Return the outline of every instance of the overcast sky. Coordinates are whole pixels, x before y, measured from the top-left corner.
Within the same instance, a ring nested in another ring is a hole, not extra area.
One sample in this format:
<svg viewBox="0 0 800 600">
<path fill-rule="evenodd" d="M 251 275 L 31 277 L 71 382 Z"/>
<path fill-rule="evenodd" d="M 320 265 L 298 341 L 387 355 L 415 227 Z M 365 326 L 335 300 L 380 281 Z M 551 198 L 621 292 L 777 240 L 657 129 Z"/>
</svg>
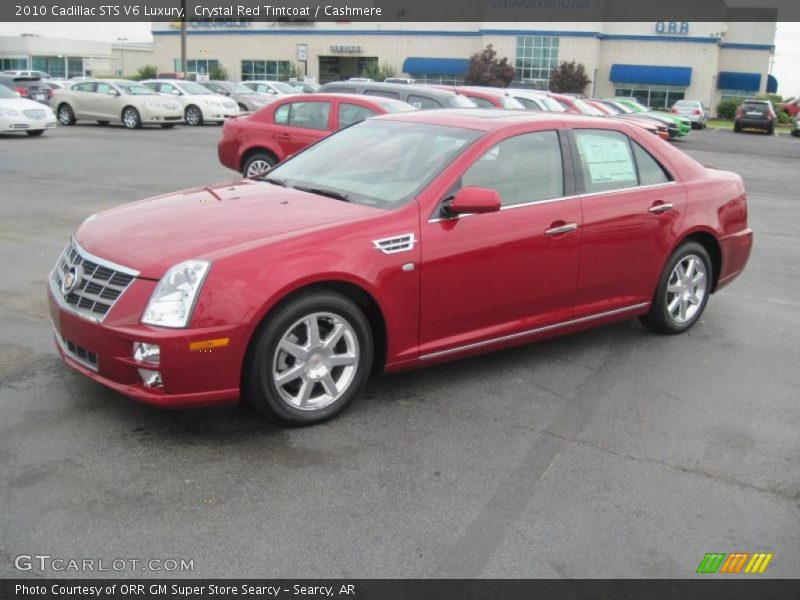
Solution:
<svg viewBox="0 0 800 600">
<path fill-rule="evenodd" d="M 0 35 L 17 35 L 23 33 L 32 33 L 54 37 L 108 41 L 116 41 L 120 38 L 126 38 L 130 42 L 151 42 L 150 22 L 132 23 L 115 23 L 0 23 Z M 775 43 L 776 48 L 772 73 L 779 81 L 779 93 L 785 96 L 800 95 L 800 22 L 778 23 Z"/>
</svg>

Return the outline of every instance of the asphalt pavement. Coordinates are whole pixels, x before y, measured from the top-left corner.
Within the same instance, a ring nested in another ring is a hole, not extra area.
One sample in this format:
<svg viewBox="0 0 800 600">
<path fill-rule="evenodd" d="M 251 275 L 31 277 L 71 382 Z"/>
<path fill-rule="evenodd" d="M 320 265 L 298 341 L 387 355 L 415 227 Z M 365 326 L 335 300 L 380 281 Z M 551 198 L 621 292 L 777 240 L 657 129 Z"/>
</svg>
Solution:
<svg viewBox="0 0 800 600">
<path fill-rule="evenodd" d="M 748 269 L 739 279 L 711 299 L 702 321 L 684 336 L 657 336 L 631 321 L 441 366 L 374 379 L 358 402 L 336 420 L 311 428 L 284 431 L 245 409 L 167 412 L 135 404 L 71 371 L 55 355 L 44 282 L 68 236 L 89 214 L 137 199 L 236 176 L 216 161 L 219 127 L 128 130 L 82 124 L 50 131 L 40 138 L 0 136 L 0 512 L 0 577 L 109 576 L 99 572 L 17 571 L 15 556 L 41 554 L 62 558 L 192 560 L 192 572 L 125 570 L 117 575 L 220 577 L 691 577 L 706 552 L 773 552 L 766 576 L 797 577 L 800 540 L 800 199 L 797 182 L 800 141 L 789 136 L 702 130 L 675 144 L 706 165 L 736 171 L 745 177 L 755 244 Z"/>
</svg>

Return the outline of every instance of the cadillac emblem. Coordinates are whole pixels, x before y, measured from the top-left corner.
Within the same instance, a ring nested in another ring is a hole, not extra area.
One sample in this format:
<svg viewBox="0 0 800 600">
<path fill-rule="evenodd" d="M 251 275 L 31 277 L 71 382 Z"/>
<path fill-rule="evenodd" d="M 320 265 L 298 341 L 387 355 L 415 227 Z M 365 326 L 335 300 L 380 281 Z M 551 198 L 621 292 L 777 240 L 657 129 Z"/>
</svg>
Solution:
<svg viewBox="0 0 800 600">
<path fill-rule="evenodd" d="M 65 296 L 69 295 L 79 284 L 81 280 L 82 271 L 81 267 L 78 265 L 70 268 L 62 280 L 61 289 L 62 294 Z"/>
</svg>

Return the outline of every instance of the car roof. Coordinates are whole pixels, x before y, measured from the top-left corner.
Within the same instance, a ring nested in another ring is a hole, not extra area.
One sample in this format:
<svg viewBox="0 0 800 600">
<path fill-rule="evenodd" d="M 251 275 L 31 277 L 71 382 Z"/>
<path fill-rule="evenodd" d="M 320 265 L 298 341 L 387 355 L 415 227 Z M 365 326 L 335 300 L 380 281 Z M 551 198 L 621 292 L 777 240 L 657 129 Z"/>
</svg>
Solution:
<svg viewBox="0 0 800 600">
<path fill-rule="evenodd" d="M 356 82 L 343 81 L 339 82 L 331 82 L 322 86 L 322 92 L 327 91 L 326 88 L 333 87 L 340 87 L 369 90 L 384 91 L 395 91 L 399 93 L 406 93 L 412 90 L 415 95 L 429 94 L 433 96 L 441 97 L 459 95 L 451 89 L 443 89 L 421 85 L 409 86 L 408 84 L 377 82 Z"/>
<path fill-rule="evenodd" d="M 554 125 L 569 124 L 602 124 L 604 129 L 610 121 L 604 117 L 596 116 L 572 115 L 561 113 L 516 110 L 472 108 L 460 108 L 456 109 L 442 109 L 407 112 L 381 116 L 382 120 L 402 121 L 464 128 L 485 131 L 497 130 L 527 122 L 549 122 Z"/>
</svg>

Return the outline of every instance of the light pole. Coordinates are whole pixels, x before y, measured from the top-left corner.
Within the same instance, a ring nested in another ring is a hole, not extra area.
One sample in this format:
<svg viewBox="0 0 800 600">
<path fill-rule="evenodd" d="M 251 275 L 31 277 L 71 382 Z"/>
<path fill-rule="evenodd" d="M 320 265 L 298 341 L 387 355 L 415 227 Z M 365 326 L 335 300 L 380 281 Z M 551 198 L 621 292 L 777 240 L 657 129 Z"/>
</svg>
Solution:
<svg viewBox="0 0 800 600">
<path fill-rule="evenodd" d="M 125 56 L 125 52 L 124 48 L 120 48 L 120 56 L 121 58 L 120 63 L 119 76 L 125 76 L 124 61 Z M 117 37 L 117 43 L 121 45 L 129 39 L 125 37 Z"/>
<path fill-rule="evenodd" d="M 187 45 L 186 6 L 186 0 L 181 0 L 182 17 L 181 22 L 181 70 L 183 79 L 187 79 Z"/>
</svg>

